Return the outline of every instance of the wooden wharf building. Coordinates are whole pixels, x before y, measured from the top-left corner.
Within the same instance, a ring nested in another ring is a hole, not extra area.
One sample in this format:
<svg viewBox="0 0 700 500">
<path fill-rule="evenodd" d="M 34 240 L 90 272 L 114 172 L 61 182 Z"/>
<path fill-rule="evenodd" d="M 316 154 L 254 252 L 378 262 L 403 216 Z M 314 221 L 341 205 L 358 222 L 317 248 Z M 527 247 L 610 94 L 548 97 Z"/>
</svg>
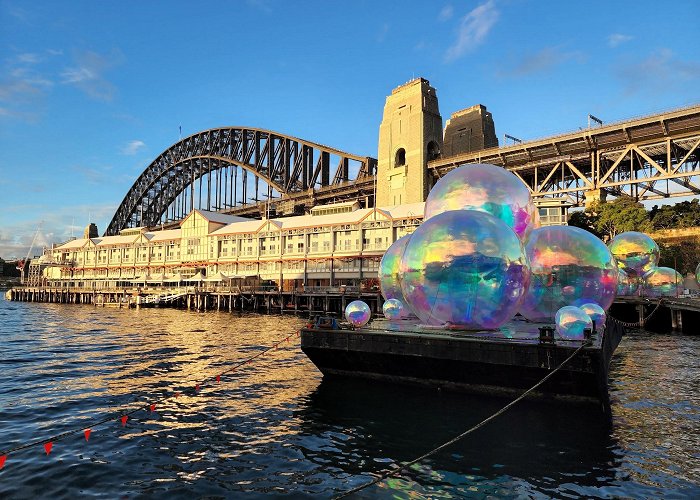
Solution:
<svg viewBox="0 0 700 500">
<path fill-rule="evenodd" d="M 423 219 L 423 202 L 384 208 L 360 208 L 356 201 L 316 207 L 308 215 L 270 219 L 250 219 L 202 210 L 193 210 L 175 229 L 153 230 L 146 228 L 128 228 L 113 236 L 89 237 L 88 230 L 84 236 L 46 249 L 40 258 L 31 261 L 24 288 L 11 291 L 13 300 L 127 305 L 168 304 L 198 309 L 252 310 L 277 311 L 341 311 L 349 300 L 360 297 L 376 310 L 381 307 L 378 276 L 379 263 L 386 249 L 397 239 L 412 232 Z"/>
</svg>

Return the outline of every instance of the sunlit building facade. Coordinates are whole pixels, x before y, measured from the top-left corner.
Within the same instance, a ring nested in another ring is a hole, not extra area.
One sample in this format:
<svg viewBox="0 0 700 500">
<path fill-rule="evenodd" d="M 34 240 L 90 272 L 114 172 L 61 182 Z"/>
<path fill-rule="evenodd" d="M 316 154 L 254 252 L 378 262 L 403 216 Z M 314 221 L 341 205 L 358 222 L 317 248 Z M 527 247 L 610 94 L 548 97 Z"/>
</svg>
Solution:
<svg viewBox="0 0 700 500">
<path fill-rule="evenodd" d="M 379 263 L 384 252 L 396 239 L 413 231 L 423 219 L 423 202 L 376 209 L 362 209 L 356 201 L 316 207 L 308 215 L 273 219 L 249 219 L 195 209 L 180 223 L 179 228 L 155 231 L 144 228 L 125 229 L 118 236 L 88 237 L 72 240 L 45 250 L 44 254 L 34 265 L 38 271 L 33 280 L 45 285 L 57 287 L 114 288 L 140 285 L 149 286 L 205 283 L 211 285 L 222 283 L 257 284 L 275 289 L 290 290 L 334 286 L 376 286 Z"/>
</svg>

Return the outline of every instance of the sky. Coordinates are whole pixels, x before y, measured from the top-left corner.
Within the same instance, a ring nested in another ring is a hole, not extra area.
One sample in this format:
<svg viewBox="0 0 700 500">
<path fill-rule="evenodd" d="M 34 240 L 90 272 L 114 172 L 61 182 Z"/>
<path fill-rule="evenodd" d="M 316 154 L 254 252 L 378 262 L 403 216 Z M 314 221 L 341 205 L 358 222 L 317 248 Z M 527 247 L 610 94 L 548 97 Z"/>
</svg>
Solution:
<svg viewBox="0 0 700 500">
<path fill-rule="evenodd" d="M 241 126 L 269 129 L 357 154 L 376 157 L 378 133 L 385 99 L 392 89 L 416 77 L 427 78 L 436 89 L 443 121 L 456 111 L 480 103 L 492 113 L 499 139 L 505 134 L 528 140 L 585 128 L 589 112 L 607 123 L 700 103 L 700 1 L 666 1 L 661 8 L 657 0 L 564 2 L 528 0 L 424 1 L 356 1 L 350 2 L 266 0 L 230 1 L 34 1 L 0 0 L 0 258 L 24 257 L 39 227 L 33 255 L 44 245 L 81 235 L 87 223 L 96 222 L 101 235 L 133 182 L 159 154 L 183 137 L 212 127 Z"/>
</svg>

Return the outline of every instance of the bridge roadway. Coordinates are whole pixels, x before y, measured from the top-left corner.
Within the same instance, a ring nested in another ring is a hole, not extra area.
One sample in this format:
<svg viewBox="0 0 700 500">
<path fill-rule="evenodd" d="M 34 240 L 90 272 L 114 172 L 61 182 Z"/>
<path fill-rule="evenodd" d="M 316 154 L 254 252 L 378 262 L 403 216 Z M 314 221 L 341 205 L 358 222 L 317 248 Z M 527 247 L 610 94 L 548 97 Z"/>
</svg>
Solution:
<svg viewBox="0 0 700 500">
<path fill-rule="evenodd" d="M 653 199 L 700 194 L 700 104 L 663 113 L 502 147 L 461 154 L 428 162 L 428 167 L 437 179 L 456 167 L 466 163 L 489 163 L 503 166 L 517 175 L 529 186 L 535 198 L 548 197 L 566 197 L 574 205 L 581 205 L 586 200 L 586 193 L 591 193 L 595 197 L 609 193 L 616 196 L 627 194 L 636 199 Z"/>
<path fill-rule="evenodd" d="M 571 206 L 582 206 L 588 199 L 597 199 L 608 194 L 615 196 L 628 195 L 638 200 L 700 195 L 700 104 L 690 107 L 530 141 L 437 159 L 427 163 L 435 181 L 457 166 L 469 163 L 488 163 L 503 166 L 521 178 L 531 191 L 535 200 L 547 198 L 562 198 Z M 375 176 L 370 176 L 287 195 L 273 204 L 296 204 L 306 206 L 373 197 Z M 230 209 L 225 212 L 240 215 L 262 215 L 269 205 L 265 201 Z"/>
</svg>

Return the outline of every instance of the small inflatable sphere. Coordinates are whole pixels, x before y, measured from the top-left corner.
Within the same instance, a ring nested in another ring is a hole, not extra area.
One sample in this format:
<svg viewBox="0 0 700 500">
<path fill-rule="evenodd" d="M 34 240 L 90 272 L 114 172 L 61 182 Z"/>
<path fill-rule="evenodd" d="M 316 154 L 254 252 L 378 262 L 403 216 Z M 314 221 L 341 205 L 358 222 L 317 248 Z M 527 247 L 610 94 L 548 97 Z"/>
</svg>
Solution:
<svg viewBox="0 0 700 500">
<path fill-rule="evenodd" d="M 371 318 L 371 311 L 369 307 L 365 302 L 358 300 L 349 303 L 345 309 L 345 318 L 350 324 L 356 327 L 364 326 Z"/>
<path fill-rule="evenodd" d="M 649 297 L 657 297 L 672 296 L 674 297 L 683 293 L 683 287 L 684 279 L 682 275 L 672 268 L 664 267 L 657 267 L 648 272 L 645 276 L 642 285 L 642 294 Z"/>
<path fill-rule="evenodd" d="M 555 315 L 556 332 L 564 339 L 569 340 L 584 340 L 584 329 L 592 329 L 592 321 L 589 315 L 580 308 L 575 306 L 566 306 L 559 309 Z"/>
<path fill-rule="evenodd" d="M 469 164 L 454 169 L 439 180 L 431 190 L 425 204 L 424 221 L 444 212 L 452 210 L 475 210 L 489 213 L 502 220 L 523 240 L 539 224 L 539 218 L 529 190 L 517 176 L 503 168 L 488 164 Z"/>
<path fill-rule="evenodd" d="M 399 277 L 399 267 L 400 261 L 410 237 L 410 235 L 405 235 L 394 242 L 386 251 L 380 262 L 379 269 L 380 286 L 382 295 L 386 300 L 393 299 L 398 299 L 403 301 L 404 299 L 401 289 Z"/>
<path fill-rule="evenodd" d="M 495 329 L 513 317 L 528 286 L 530 273 L 522 244 L 516 234 L 502 221 L 488 213 L 470 210 L 457 210 L 440 213 L 423 222 L 412 235 L 406 247 L 400 267 L 403 278 L 401 284 L 403 294 L 408 305 L 425 325 L 446 325 L 466 329 Z"/>
<path fill-rule="evenodd" d="M 403 318 L 405 315 L 405 309 L 404 305 L 402 301 L 398 299 L 389 299 L 383 303 L 383 312 L 385 317 L 390 320 L 397 320 Z"/>
<path fill-rule="evenodd" d="M 630 275 L 641 276 L 648 272 L 658 264 L 660 252 L 658 246 L 654 240 L 646 234 L 639 232 L 630 231 L 619 234 L 612 239 L 608 245 L 611 252 L 617 260 L 619 268 L 625 271 Z"/>
<path fill-rule="evenodd" d="M 584 311 L 591 318 L 592 322 L 594 322 L 596 329 L 600 331 L 604 329 L 607 316 L 605 311 L 598 304 L 594 303 L 587 303 L 580 306 L 580 309 Z"/>
<path fill-rule="evenodd" d="M 595 302 L 605 310 L 609 308 L 616 295 L 618 279 L 618 268 L 612 255 L 604 243 L 587 231 L 573 226 L 548 226 L 534 230 L 528 239 L 525 248 L 531 271 L 530 285 L 519 311 L 526 318 L 531 321 L 542 322 L 554 321 L 556 311 L 565 306 Z"/>
</svg>

